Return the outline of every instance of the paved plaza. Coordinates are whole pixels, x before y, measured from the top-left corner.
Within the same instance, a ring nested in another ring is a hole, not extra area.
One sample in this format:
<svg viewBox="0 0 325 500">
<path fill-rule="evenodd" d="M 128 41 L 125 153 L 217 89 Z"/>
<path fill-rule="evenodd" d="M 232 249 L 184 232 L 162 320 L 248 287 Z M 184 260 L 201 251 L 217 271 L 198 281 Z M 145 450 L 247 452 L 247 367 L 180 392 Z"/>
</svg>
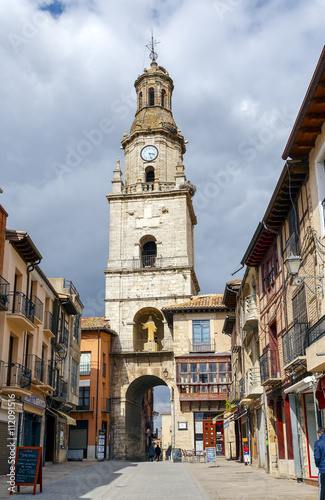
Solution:
<svg viewBox="0 0 325 500">
<path fill-rule="evenodd" d="M 44 467 L 43 472 L 43 492 L 40 496 L 38 485 L 36 495 L 47 500 L 71 500 L 75 499 L 92 500 L 108 499 L 113 500 L 152 500 L 157 499 L 161 500 L 178 499 L 199 500 L 203 499 L 208 500 L 216 499 L 229 500 L 279 499 L 294 500 L 318 500 L 318 489 L 295 481 L 271 476 L 260 470 L 256 470 L 234 461 L 228 461 L 224 459 L 218 459 L 216 464 L 204 463 L 134 462 L 118 461 L 102 462 L 88 461 L 51 465 Z M 21 492 L 11 496 L 11 498 L 37 498 L 32 495 L 32 487 L 21 487 Z M 5 477 L 0 477 L 0 499 L 9 498 Z"/>
</svg>

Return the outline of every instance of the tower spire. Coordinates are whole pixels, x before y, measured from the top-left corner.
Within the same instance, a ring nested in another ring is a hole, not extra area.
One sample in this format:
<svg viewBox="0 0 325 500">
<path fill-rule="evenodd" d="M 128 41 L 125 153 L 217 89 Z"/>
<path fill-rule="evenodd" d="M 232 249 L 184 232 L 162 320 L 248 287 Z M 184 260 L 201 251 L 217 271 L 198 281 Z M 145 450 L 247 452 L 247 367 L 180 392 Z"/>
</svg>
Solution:
<svg viewBox="0 0 325 500">
<path fill-rule="evenodd" d="M 153 29 L 152 27 L 151 34 L 151 39 L 150 43 L 146 45 L 150 52 L 149 56 L 153 63 L 158 58 L 158 54 L 155 51 L 155 45 L 156 45 L 161 42 L 159 42 L 155 41 L 153 35 Z"/>
</svg>

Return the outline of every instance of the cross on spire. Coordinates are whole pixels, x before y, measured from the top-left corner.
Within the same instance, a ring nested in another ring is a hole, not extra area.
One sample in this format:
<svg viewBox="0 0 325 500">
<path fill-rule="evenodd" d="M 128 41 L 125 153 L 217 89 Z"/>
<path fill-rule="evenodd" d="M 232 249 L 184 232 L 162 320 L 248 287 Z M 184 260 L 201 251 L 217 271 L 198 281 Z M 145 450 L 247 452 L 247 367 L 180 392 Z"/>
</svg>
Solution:
<svg viewBox="0 0 325 500">
<path fill-rule="evenodd" d="M 155 41 L 153 37 L 153 30 L 152 28 L 151 41 L 151 42 L 145 46 L 150 50 L 150 52 L 149 56 L 152 61 L 156 61 L 157 57 L 158 59 L 158 55 L 155 51 L 155 45 L 156 45 L 161 42 L 159 42 Z"/>
</svg>

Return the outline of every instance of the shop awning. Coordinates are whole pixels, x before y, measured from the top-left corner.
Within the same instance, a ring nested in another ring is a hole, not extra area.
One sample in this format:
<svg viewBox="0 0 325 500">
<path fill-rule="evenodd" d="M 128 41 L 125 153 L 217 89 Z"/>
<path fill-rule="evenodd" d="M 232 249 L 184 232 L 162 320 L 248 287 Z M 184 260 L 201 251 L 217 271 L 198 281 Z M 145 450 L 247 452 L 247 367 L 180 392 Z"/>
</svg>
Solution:
<svg viewBox="0 0 325 500">
<path fill-rule="evenodd" d="M 308 376 L 303 379 L 289 387 L 285 389 L 284 388 L 284 393 L 287 394 L 294 392 L 300 393 L 308 390 L 312 388 L 314 383 L 316 382 L 316 378 L 313 376 Z"/>
<path fill-rule="evenodd" d="M 76 426 L 76 420 L 63 412 L 53 408 L 48 408 L 48 409 L 51 413 L 55 413 L 64 418 L 67 420 L 67 424 L 70 425 Z"/>
</svg>

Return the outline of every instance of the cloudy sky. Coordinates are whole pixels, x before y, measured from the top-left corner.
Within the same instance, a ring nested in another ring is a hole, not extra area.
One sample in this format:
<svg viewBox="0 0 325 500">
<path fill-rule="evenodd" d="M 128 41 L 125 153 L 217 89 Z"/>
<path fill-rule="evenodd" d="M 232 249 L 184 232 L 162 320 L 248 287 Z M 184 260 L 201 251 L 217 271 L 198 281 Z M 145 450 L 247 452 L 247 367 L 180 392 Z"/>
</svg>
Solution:
<svg viewBox="0 0 325 500">
<path fill-rule="evenodd" d="M 59 1 L 16 0 L 0 3 L 1 76 L 0 83 L 1 116 L 0 127 L 1 203 L 9 213 L 8 228 L 28 231 L 43 256 L 41 267 L 49 277 L 64 277 L 74 282 L 85 306 L 85 315 L 104 315 L 104 275 L 108 254 L 109 207 L 105 195 L 111 192 L 111 181 L 123 133 L 130 128 L 135 112 L 134 80 L 150 63 L 146 47 L 153 27 L 155 39 L 161 42 L 157 47 L 159 65 L 166 67 L 174 81 L 173 115 L 188 144 L 184 161 L 187 177 L 198 188 L 194 203 L 198 221 L 195 231 L 196 269 L 202 293 L 223 292 L 226 282 L 237 268 L 258 223 L 262 217 L 283 165 L 281 155 L 324 44 L 325 3 L 321 0 L 157 0 L 65 0 Z M 104 120 L 107 127 L 92 145 L 88 135 L 99 129 Z"/>
</svg>

